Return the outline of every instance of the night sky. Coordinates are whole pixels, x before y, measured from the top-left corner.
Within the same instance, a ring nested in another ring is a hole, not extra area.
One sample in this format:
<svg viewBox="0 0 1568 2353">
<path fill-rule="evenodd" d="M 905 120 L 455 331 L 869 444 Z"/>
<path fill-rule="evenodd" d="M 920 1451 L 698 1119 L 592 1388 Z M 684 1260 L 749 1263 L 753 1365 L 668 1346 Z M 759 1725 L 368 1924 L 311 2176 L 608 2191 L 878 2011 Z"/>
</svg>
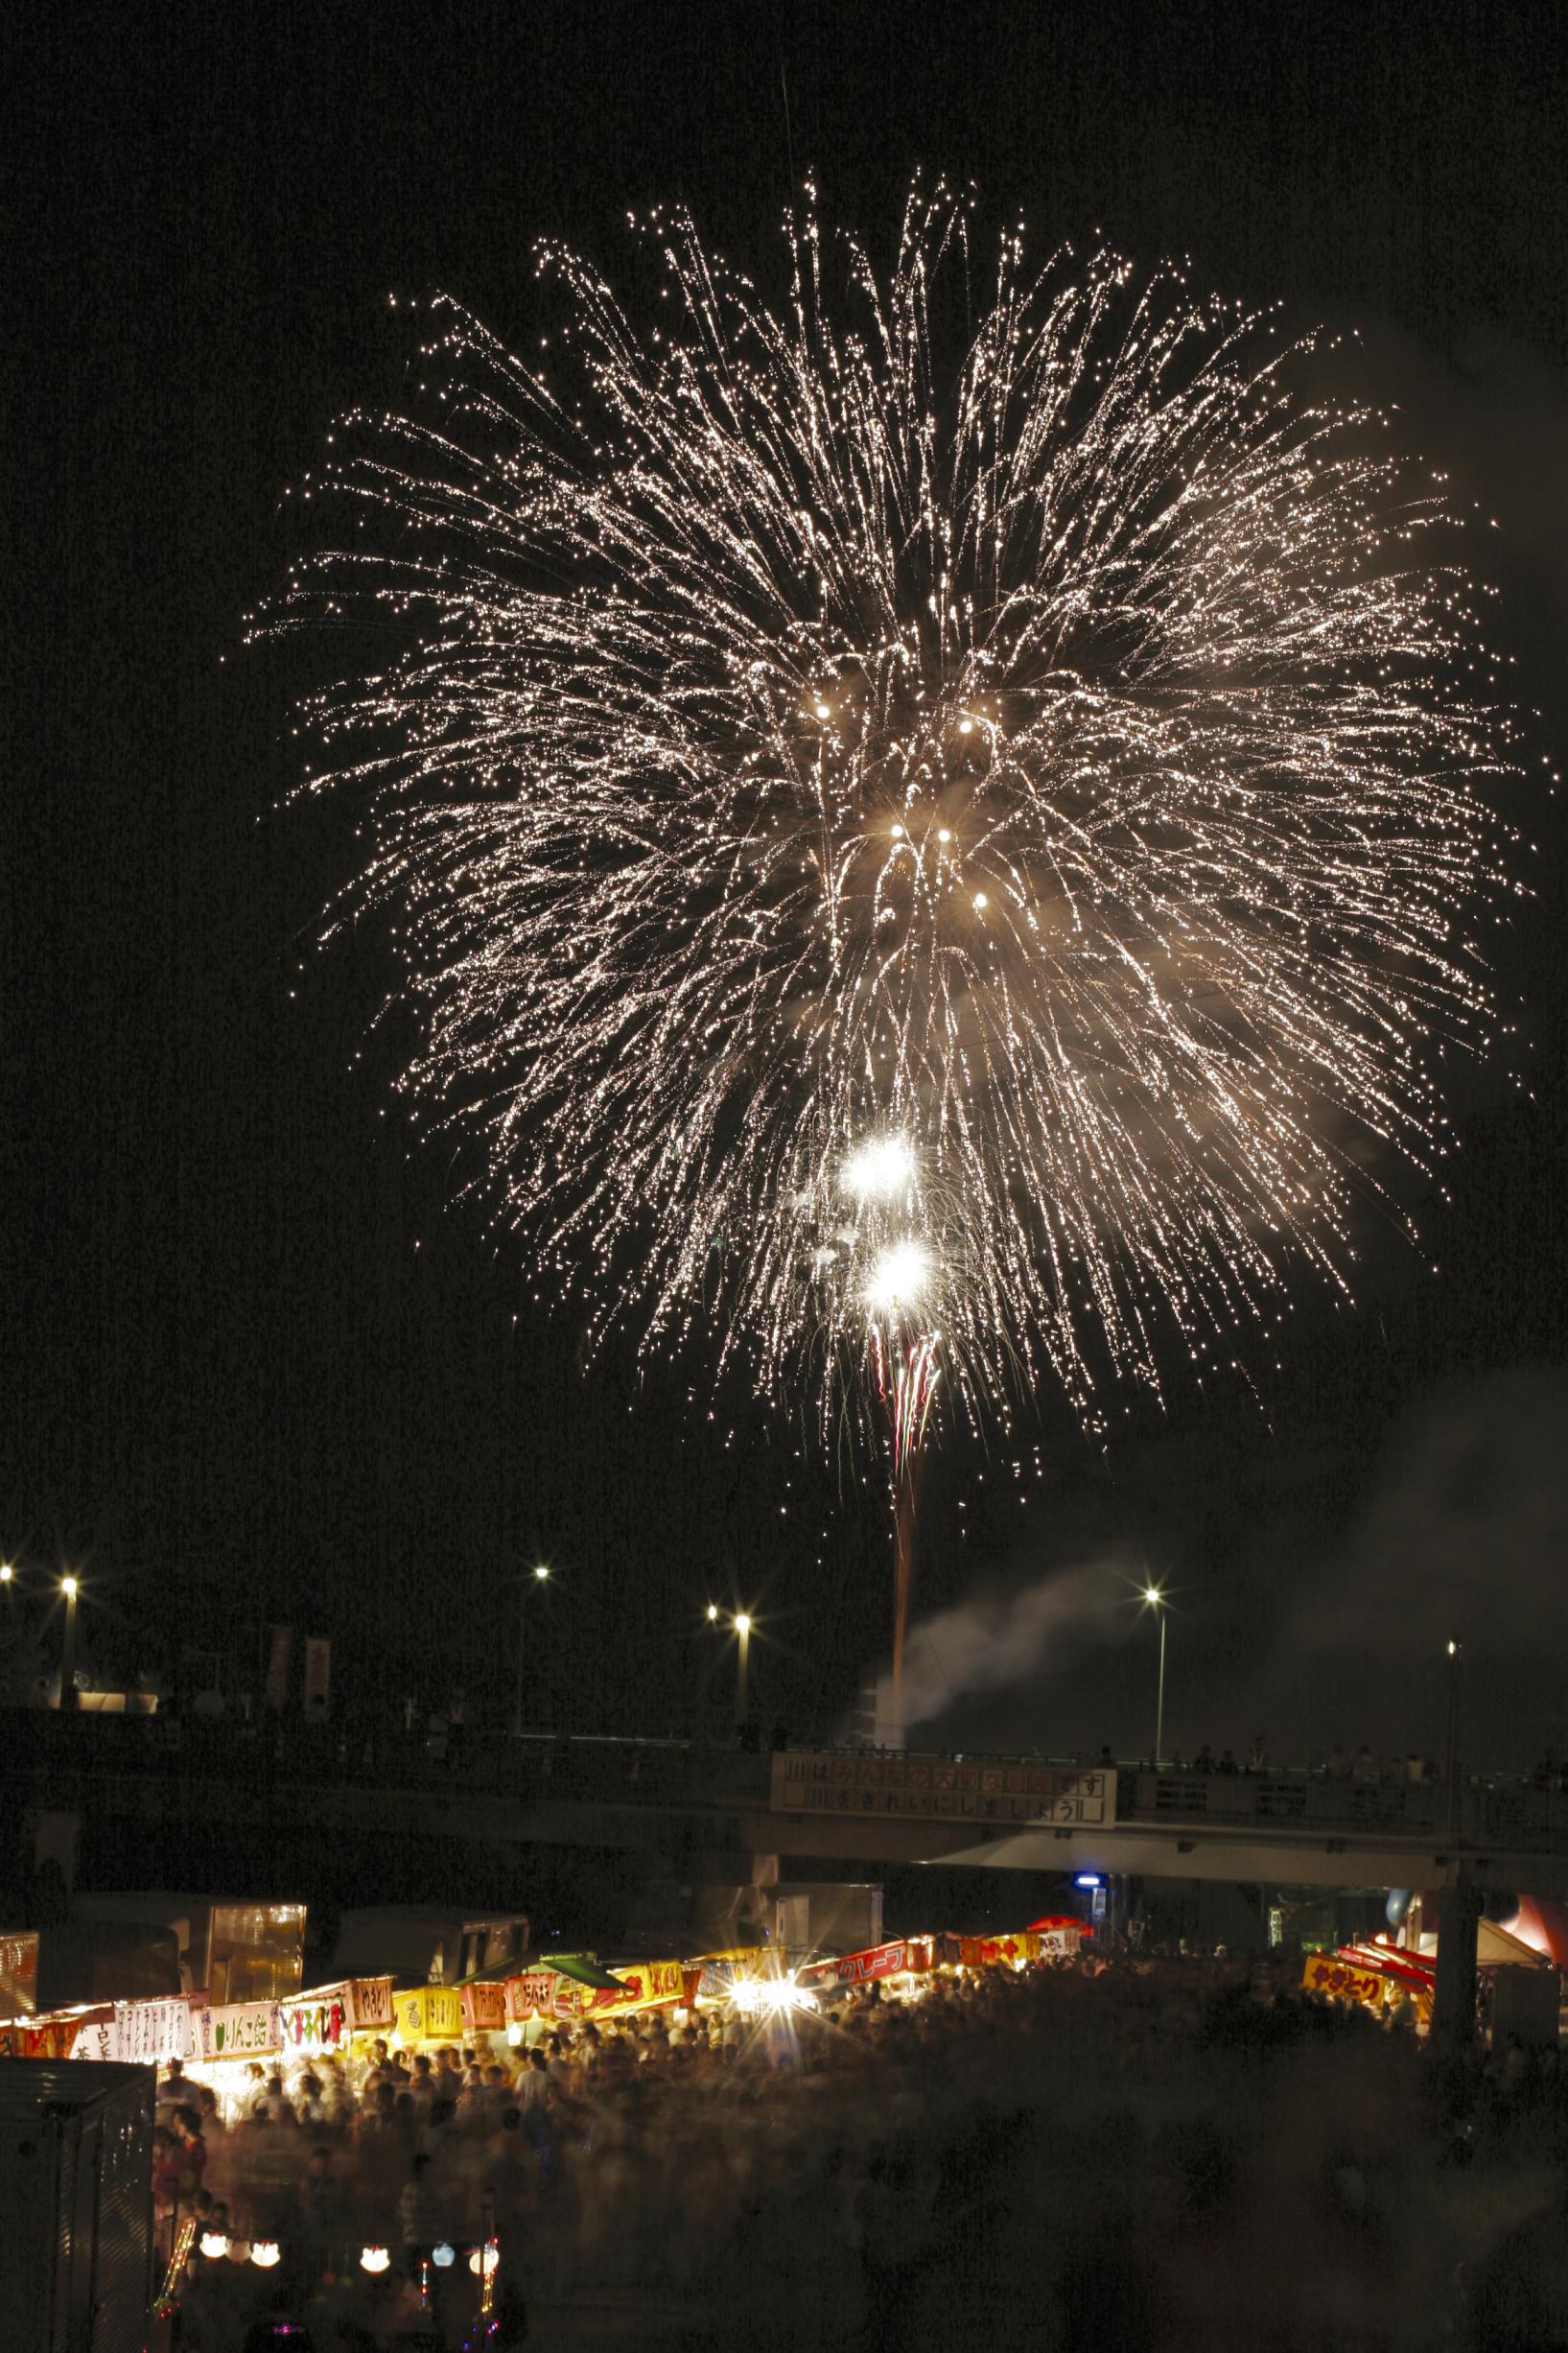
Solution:
<svg viewBox="0 0 1568 2353">
<path fill-rule="evenodd" d="M 573 1319 L 534 1308 L 529 1270 L 392 1102 L 395 1039 L 368 1030 L 391 970 L 374 935 L 318 953 L 318 915 L 352 868 L 353 807 L 288 809 L 296 662 L 241 647 L 243 620 L 298 544 L 284 499 L 348 402 L 399 398 L 413 342 L 386 297 L 450 290 L 513 343 L 537 325 L 531 242 L 564 235 L 615 271 L 628 209 L 683 197 L 710 238 L 773 287 L 792 174 L 886 255 L 911 172 L 977 182 L 981 238 L 1021 212 L 1036 254 L 1098 231 L 1142 265 L 1185 254 L 1199 284 L 1360 335 L 1343 388 L 1401 404 L 1408 437 L 1500 522 L 1479 550 L 1538 760 L 1568 748 L 1568 81 L 1559 11 L 1203 10 L 1158 32 L 1117 8 L 598 8 L 436 11 L 414 38 L 407 11 L 190 12 L 41 12 L 12 77 L 7 432 L 3 991 L 5 1341 L 0 1544 L 39 1574 L 68 1560 L 87 1579 L 82 1642 L 106 1673 L 173 1659 L 182 1641 L 228 1654 L 243 1682 L 269 1620 L 334 1636 L 344 1696 L 507 1697 L 519 1571 L 544 1557 L 557 1581 L 530 1601 L 529 1715 L 587 1729 L 663 1729 L 690 1719 L 704 1669 L 708 1599 L 760 1610 L 759 1698 L 797 1728 L 831 1721 L 887 1635 L 889 1575 L 882 1493 L 800 1452 L 787 1403 L 709 1397 L 697 1364 L 638 1373 L 618 1346 L 584 1378 Z M 1170 1735 L 1178 1742 L 1440 1746 L 1445 1637 L 1464 1638 L 1466 1748 L 1503 1765 L 1568 1743 L 1568 1371 L 1564 1371 L 1562 810 L 1533 788 L 1509 806 L 1538 852 L 1498 966 L 1528 1005 L 1530 1101 L 1484 1071 L 1458 1087 L 1464 1151 L 1420 1258 L 1370 1229 L 1353 1312 L 1300 1284 L 1284 1369 L 1222 1394 L 1173 1387 L 1163 1422 L 1139 1409 L 1096 1451 L 1052 1397 L 1040 1400 L 1041 1479 L 957 1443 L 931 1464 L 916 1613 L 935 1612 L 932 1737 L 1139 1747 L 1151 1740 L 1155 1639 L 1126 1596 L 1146 1572 L 1172 1587 Z"/>
</svg>

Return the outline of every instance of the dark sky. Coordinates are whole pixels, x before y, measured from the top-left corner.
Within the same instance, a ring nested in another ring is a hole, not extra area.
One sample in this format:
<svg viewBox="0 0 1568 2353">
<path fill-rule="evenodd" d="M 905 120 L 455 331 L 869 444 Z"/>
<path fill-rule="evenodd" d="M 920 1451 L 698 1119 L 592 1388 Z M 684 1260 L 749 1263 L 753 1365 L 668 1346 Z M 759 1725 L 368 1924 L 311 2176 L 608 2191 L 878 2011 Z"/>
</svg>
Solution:
<svg viewBox="0 0 1568 2353">
<path fill-rule="evenodd" d="M 533 1619 L 530 1709 L 592 1728 L 662 1729 L 690 1709 L 709 1594 L 768 1612 L 756 1670 L 765 1703 L 800 1721 L 837 1706 L 885 1635 L 889 1579 L 879 1494 L 844 1494 L 776 1417 L 608 1358 L 584 1381 L 572 1323 L 529 1308 L 527 1273 L 389 1107 L 390 1048 L 365 1030 L 387 976 L 375 942 L 319 956 L 315 920 L 348 868 L 352 812 L 273 812 L 292 780 L 287 668 L 239 649 L 244 611 L 276 582 L 293 542 L 279 504 L 348 401 L 396 393 L 410 348 L 386 296 L 450 289 L 510 341 L 534 319 L 533 239 L 563 234 L 613 266 L 628 208 L 677 196 L 767 283 L 792 171 L 818 173 L 827 215 L 887 242 L 912 169 L 977 180 L 985 222 L 1024 214 L 1037 250 L 1099 230 L 1142 264 L 1185 253 L 1200 284 L 1363 333 L 1354 388 L 1402 402 L 1411 435 L 1501 522 L 1485 551 L 1539 751 L 1568 744 L 1568 78 L 1556 9 L 1176 11 L 1151 38 L 1142 12 L 1105 8 L 621 8 L 393 11 L 37 12 L 11 73 L 7 591 L 3 991 L 5 1349 L 0 1541 L 39 1572 L 69 1557 L 90 1579 L 87 1639 L 127 1665 L 192 1640 L 249 1665 L 269 1619 L 335 1636 L 346 1690 L 506 1690 L 517 1568 L 542 1551 L 559 1574 Z M 931 1468 L 920 1589 L 961 1702 L 941 1723 L 953 1736 L 1146 1743 L 1154 1652 L 1117 1580 L 1148 1565 L 1177 1588 L 1170 1718 L 1176 1739 L 1439 1743 L 1443 1637 L 1464 1634 L 1470 1740 L 1500 1760 L 1567 1738 L 1568 1392 L 1563 1362 L 1561 816 L 1521 801 L 1534 888 L 1498 959 L 1530 1006 L 1533 1103 L 1481 1076 L 1461 1101 L 1466 1150 L 1426 1264 L 1377 1244 L 1353 1314 L 1302 1292 L 1287 1363 L 1250 1400 L 1175 1391 L 1165 1424 L 1131 1423 L 1100 1455 L 1043 1400 L 1039 1483 L 957 1446 Z"/>
</svg>

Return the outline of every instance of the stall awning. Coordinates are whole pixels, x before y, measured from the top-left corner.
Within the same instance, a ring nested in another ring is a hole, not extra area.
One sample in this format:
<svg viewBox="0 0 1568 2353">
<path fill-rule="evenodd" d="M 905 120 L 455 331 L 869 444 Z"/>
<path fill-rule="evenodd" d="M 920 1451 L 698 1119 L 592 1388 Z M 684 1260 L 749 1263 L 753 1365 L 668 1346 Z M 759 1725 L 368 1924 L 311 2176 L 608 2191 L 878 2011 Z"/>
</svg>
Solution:
<svg viewBox="0 0 1568 2353">
<path fill-rule="evenodd" d="M 593 1956 L 550 1954 L 542 1957 L 541 1965 L 589 1988 L 617 1991 L 624 1991 L 623 1982 L 601 1966 Z"/>
</svg>

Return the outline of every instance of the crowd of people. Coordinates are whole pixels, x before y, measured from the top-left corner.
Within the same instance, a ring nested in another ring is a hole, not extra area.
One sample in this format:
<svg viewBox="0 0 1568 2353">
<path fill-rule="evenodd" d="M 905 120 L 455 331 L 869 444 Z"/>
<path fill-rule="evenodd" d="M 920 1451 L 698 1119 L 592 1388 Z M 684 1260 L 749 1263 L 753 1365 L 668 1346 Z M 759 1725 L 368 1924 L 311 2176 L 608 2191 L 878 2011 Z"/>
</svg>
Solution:
<svg viewBox="0 0 1568 2353">
<path fill-rule="evenodd" d="M 1568 2079 L 1552 2053 L 1443 2056 L 1400 2025 L 1314 1998 L 1238 1963 L 1132 1957 L 936 1977 L 910 2002 L 867 1988 L 832 2007 L 754 2016 L 722 2007 L 677 2025 L 663 2013 L 551 2031 L 528 2053 L 481 2046 L 406 2058 L 378 2045 L 359 2066 L 322 2060 L 285 2075 L 256 2067 L 229 2112 L 176 2070 L 160 2089 L 159 2197 L 167 2215 L 196 2213 L 199 2245 L 181 2303 L 179 2342 L 192 2353 L 229 2353 L 267 2314 L 287 2311 L 306 2346 L 391 2344 L 411 2318 L 460 2345 L 480 2292 L 467 2250 L 493 2243 L 500 2345 L 523 2343 L 529 2313 L 555 2317 L 544 2334 L 579 2343 L 559 2317 L 621 2298 L 649 2344 L 912 2345 L 1009 2328 L 1040 2347 L 1392 2348 L 1451 2344 L 1471 2353 L 1568 2342 Z M 232 2259 L 257 2242 L 279 2248 L 271 2269 Z M 385 2269 L 365 2270 L 364 2248 L 387 2250 Z"/>
</svg>

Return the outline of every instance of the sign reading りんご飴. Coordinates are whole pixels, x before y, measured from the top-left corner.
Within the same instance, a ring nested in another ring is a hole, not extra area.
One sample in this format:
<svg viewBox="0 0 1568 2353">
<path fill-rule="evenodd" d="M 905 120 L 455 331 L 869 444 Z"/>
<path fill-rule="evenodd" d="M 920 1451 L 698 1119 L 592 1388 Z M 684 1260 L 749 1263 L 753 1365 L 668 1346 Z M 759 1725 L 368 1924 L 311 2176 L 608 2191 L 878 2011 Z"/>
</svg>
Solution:
<svg viewBox="0 0 1568 2353">
<path fill-rule="evenodd" d="M 771 1809 L 776 1812 L 805 1812 L 930 1820 L 1035 1822 L 1062 1826 L 1097 1826 L 1115 1819 L 1115 1773 L 1017 1762 L 879 1755 L 861 1752 L 781 1753 L 773 1758 Z"/>
<path fill-rule="evenodd" d="M 191 2057 L 203 2059 L 260 2056 L 282 2049 L 284 2037 L 280 2007 L 275 2001 L 199 2008 L 192 2012 Z"/>
</svg>

